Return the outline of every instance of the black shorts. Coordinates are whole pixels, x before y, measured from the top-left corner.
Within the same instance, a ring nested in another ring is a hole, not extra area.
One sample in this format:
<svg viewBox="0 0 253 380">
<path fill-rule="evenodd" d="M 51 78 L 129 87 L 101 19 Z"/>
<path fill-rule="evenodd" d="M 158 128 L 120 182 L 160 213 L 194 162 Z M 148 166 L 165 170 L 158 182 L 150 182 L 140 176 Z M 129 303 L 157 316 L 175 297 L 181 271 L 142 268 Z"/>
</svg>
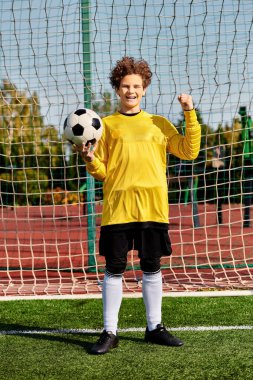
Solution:
<svg viewBox="0 0 253 380">
<path fill-rule="evenodd" d="M 134 228 L 114 230 L 115 229 L 108 229 L 105 227 L 101 227 L 99 243 L 99 254 L 108 258 L 108 256 L 121 258 L 126 256 L 131 249 L 138 251 L 139 258 L 158 258 L 164 256 L 170 256 L 172 252 L 171 244 L 168 232 L 168 229 L 155 228 L 151 227 L 147 228 Z"/>
</svg>

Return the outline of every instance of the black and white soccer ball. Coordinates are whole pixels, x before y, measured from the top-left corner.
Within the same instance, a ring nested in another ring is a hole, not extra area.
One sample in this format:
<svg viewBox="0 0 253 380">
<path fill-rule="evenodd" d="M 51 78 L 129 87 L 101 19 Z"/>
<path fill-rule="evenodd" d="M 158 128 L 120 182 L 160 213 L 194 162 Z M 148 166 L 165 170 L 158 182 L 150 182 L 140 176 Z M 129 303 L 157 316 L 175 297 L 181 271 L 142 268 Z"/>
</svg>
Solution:
<svg viewBox="0 0 253 380">
<path fill-rule="evenodd" d="M 83 109 L 78 109 L 70 113 L 65 120 L 64 125 L 63 135 L 65 139 L 69 141 L 69 142 L 78 146 L 83 144 L 88 145 L 88 143 L 94 144 L 101 138 L 103 127 L 101 118 L 97 114 L 97 113 L 90 109 L 82 108 Z"/>
</svg>

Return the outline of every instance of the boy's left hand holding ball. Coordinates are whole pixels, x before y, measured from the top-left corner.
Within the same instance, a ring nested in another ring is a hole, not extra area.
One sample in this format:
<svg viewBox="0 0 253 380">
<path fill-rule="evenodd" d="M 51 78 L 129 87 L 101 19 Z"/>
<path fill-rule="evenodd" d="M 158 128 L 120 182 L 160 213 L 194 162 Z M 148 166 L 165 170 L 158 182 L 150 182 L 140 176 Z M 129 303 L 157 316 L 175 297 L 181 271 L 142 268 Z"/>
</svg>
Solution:
<svg viewBox="0 0 253 380">
<path fill-rule="evenodd" d="M 84 145 L 75 145 L 73 146 L 75 151 L 80 153 L 85 162 L 92 162 L 94 159 L 94 153 L 96 149 L 97 145 L 97 143 L 96 142 L 93 146 L 91 143 L 88 143 L 88 145 L 82 144 Z"/>
</svg>

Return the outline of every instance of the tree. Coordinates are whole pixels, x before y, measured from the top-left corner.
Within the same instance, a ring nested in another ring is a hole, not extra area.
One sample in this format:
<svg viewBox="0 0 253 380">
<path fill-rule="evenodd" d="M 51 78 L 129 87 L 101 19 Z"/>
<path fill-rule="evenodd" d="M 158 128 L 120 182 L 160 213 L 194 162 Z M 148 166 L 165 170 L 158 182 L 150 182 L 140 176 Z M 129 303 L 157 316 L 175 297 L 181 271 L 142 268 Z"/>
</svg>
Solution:
<svg viewBox="0 0 253 380">
<path fill-rule="evenodd" d="M 113 101 L 111 92 L 107 91 L 105 91 L 102 96 L 102 100 L 100 101 L 99 101 L 94 98 L 93 97 L 92 104 L 92 109 L 100 115 L 100 117 L 103 117 L 115 112 L 117 108 L 117 104 Z"/>
<path fill-rule="evenodd" d="M 0 173 L 2 204 L 35 204 L 43 202 L 43 195 L 46 191 L 49 185 L 50 177 L 50 165 L 59 167 L 61 161 L 62 151 L 61 145 L 56 128 L 53 126 L 45 126 L 41 112 L 38 96 L 35 92 L 29 97 L 26 92 L 18 90 L 15 85 L 7 80 L 4 80 L 0 90 L 0 105 L 1 109 L 0 128 Z"/>
</svg>

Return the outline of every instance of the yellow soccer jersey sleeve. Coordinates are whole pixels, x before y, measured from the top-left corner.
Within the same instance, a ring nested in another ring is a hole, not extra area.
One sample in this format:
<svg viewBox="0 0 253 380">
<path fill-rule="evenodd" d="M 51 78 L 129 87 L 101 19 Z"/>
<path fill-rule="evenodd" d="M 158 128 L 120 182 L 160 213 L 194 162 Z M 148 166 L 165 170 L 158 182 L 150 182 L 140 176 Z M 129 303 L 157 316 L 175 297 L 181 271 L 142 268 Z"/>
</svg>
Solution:
<svg viewBox="0 0 253 380">
<path fill-rule="evenodd" d="M 164 117 L 150 114 L 144 111 L 134 116 L 123 115 L 118 112 L 103 119 L 103 134 L 95 154 L 95 158 L 91 163 L 87 163 L 87 169 L 91 175 L 103 182 L 104 201 L 102 219 L 102 226 L 136 222 L 149 222 L 168 223 L 168 192 L 166 174 L 166 152 L 169 152 L 182 159 L 191 160 L 197 157 L 199 152 L 201 131 L 194 110 L 185 112 L 186 128 L 185 136 L 180 135 L 174 126 Z"/>
</svg>

